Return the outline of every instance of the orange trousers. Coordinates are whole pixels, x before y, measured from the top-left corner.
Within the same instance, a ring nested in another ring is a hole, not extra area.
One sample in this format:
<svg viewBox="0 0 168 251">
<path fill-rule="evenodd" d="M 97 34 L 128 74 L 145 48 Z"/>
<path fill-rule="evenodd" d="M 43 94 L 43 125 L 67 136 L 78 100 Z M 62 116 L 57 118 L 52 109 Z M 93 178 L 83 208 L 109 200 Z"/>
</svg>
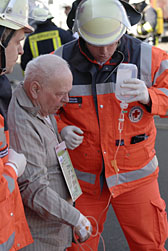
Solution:
<svg viewBox="0 0 168 251">
<path fill-rule="evenodd" d="M 90 195 L 84 194 L 76 201 L 76 207 L 86 216 L 91 216 L 95 218 L 98 223 L 98 229 L 101 234 L 103 230 L 103 225 L 106 219 L 106 215 L 108 210 L 109 205 L 111 204 L 114 210 L 121 227 L 123 231 L 129 246 L 130 251 L 166 251 L 165 247 L 164 249 L 165 242 L 168 236 L 168 231 L 167 214 L 165 210 L 165 202 L 161 198 L 158 185 L 158 181 L 155 180 L 150 183 L 142 186 L 130 192 L 121 195 L 115 198 L 111 198 L 110 193 L 106 185 L 104 185 L 103 191 L 99 199 L 96 199 Z M 90 251 L 90 250 L 97 251 L 99 243 L 100 236 L 98 235 L 96 236 L 91 236 L 86 242 L 82 244 L 82 250 L 78 244 L 72 244 L 72 247 L 68 248 L 67 251 L 77 251 L 81 250 Z M 88 218 L 93 225 L 93 235 L 96 233 L 97 227 L 95 221 L 92 220 L 92 218 Z M 113 246 L 113 243 L 111 243 L 111 251 Z M 113 227 L 112 222 L 111 223 L 111 227 Z M 108 205 L 108 201 L 110 202 Z"/>
</svg>

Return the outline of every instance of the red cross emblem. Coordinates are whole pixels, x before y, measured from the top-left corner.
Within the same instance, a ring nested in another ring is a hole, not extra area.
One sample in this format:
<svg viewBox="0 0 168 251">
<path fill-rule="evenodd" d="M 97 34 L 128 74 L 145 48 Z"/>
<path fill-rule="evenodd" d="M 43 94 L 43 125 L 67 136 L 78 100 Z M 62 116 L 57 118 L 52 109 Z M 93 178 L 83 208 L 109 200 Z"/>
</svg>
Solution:
<svg viewBox="0 0 168 251">
<path fill-rule="evenodd" d="M 142 108 L 137 106 L 138 107 L 134 107 L 130 110 L 129 114 L 129 118 L 131 122 L 135 122 L 135 123 L 140 121 L 142 117 L 143 113 L 143 112 Z"/>
</svg>

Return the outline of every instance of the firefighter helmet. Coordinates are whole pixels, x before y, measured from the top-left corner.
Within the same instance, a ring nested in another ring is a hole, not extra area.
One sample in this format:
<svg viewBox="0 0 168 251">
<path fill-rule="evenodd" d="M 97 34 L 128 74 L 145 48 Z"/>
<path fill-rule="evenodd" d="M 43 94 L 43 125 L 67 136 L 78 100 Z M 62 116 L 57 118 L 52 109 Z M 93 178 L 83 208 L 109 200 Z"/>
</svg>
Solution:
<svg viewBox="0 0 168 251">
<path fill-rule="evenodd" d="M 79 4 L 76 13 L 75 22 L 73 31 L 78 32 L 83 39 L 89 43 L 94 45 L 101 46 L 110 44 L 120 39 L 122 35 L 126 32 L 126 29 L 131 27 L 127 14 L 123 6 L 120 1 L 116 0 L 82 0 Z"/>
</svg>

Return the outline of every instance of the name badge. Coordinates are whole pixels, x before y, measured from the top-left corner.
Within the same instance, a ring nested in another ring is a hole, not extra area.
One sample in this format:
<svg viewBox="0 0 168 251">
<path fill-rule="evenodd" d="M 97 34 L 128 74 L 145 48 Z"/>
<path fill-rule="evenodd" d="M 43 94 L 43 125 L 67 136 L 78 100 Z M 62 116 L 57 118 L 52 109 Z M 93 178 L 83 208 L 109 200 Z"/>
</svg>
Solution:
<svg viewBox="0 0 168 251">
<path fill-rule="evenodd" d="M 80 186 L 74 169 L 72 163 L 67 149 L 64 141 L 62 141 L 59 145 L 55 147 L 56 151 L 56 153 L 61 169 L 65 180 L 69 191 L 73 202 L 75 202 L 78 197 L 82 194 L 82 191 Z"/>
<path fill-rule="evenodd" d="M 82 104 L 82 97 L 69 97 L 69 102 L 67 103 L 74 104 Z"/>
</svg>

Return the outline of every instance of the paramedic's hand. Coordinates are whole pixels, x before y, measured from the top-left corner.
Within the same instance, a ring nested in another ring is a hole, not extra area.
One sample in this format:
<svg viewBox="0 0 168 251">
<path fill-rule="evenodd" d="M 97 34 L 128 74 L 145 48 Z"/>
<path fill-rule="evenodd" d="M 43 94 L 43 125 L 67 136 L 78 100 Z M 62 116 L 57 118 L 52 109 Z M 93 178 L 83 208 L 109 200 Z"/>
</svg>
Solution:
<svg viewBox="0 0 168 251">
<path fill-rule="evenodd" d="M 129 103 L 133 102 L 138 101 L 143 104 L 145 105 L 149 104 L 150 100 L 148 89 L 144 82 L 144 81 L 135 78 L 131 78 L 133 79 L 124 80 L 124 83 L 121 84 L 121 95 L 128 96 L 133 96 L 132 99 L 131 97 L 127 103 Z M 128 90 L 124 88 L 129 88 L 129 90 Z"/>
<path fill-rule="evenodd" d="M 84 215 L 80 214 L 80 217 L 77 224 L 74 228 L 75 228 L 75 234 L 77 234 L 79 238 L 79 242 L 83 242 L 87 240 L 90 236 L 92 232 L 92 227 L 90 222 Z"/>
<path fill-rule="evenodd" d="M 24 154 L 15 152 L 13 149 L 9 149 L 8 160 L 8 162 L 4 164 L 9 165 L 15 170 L 15 171 L 18 177 L 20 177 L 24 172 L 26 165 L 27 162 L 25 157 Z"/>
<path fill-rule="evenodd" d="M 73 150 L 79 146 L 83 141 L 83 136 L 79 136 L 82 135 L 83 133 L 83 131 L 79 128 L 75 126 L 68 126 L 64 127 L 61 131 L 61 136 L 64 141 L 65 141 L 67 148 Z M 79 133 L 80 135 L 78 135 Z"/>
</svg>

